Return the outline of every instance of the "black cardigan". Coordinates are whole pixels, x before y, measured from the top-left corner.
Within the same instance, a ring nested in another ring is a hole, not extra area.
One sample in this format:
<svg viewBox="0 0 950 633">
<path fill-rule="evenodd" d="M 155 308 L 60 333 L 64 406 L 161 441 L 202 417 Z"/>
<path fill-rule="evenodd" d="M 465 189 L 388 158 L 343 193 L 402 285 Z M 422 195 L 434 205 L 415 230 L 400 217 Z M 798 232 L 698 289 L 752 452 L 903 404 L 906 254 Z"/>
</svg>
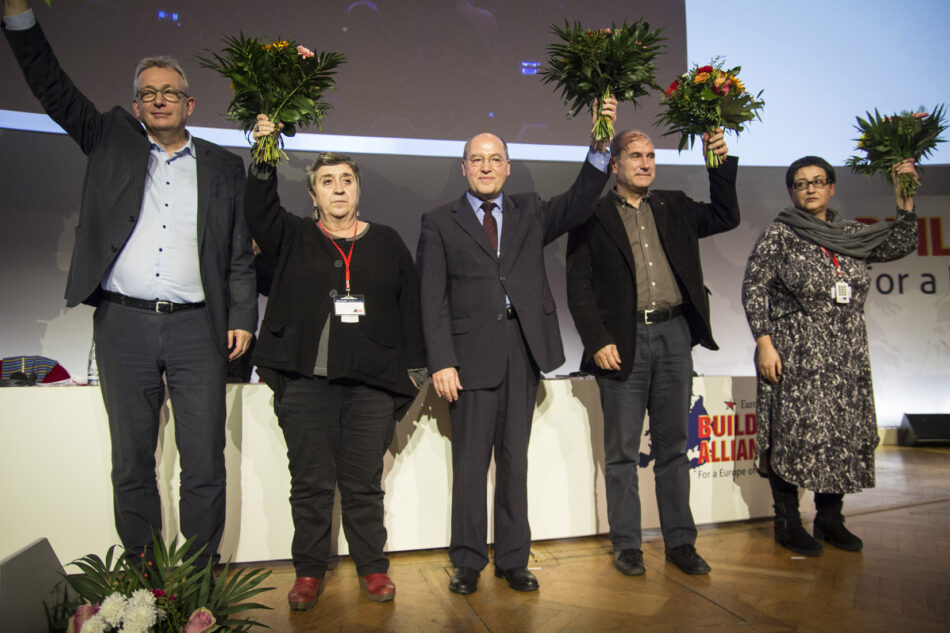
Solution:
<svg viewBox="0 0 950 633">
<path fill-rule="evenodd" d="M 581 368 L 586 371 L 619 379 L 625 379 L 632 369 L 636 337 L 635 315 L 637 302 L 637 291 L 632 252 L 613 194 L 609 193 L 596 203 L 593 218 L 570 233 L 567 256 L 568 303 L 577 329 L 585 348 Z M 714 350 L 718 348 L 711 334 L 709 304 L 700 259 L 699 238 L 734 229 L 741 221 L 736 191 L 737 159 L 729 156 L 719 168 L 708 170 L 711 203 L 693 201 L 681 191 L 650 191 L 650 202 L 660 239 L 683 298 L 683 309 L 690 326 L 692 342 Z M 595 353 L 608 344 L 616 344 L 623 363 L 619 372 L 605 372 L 599 369 L 592 360 Z"/>
<path fill-rule="evenodd" d="M 398 234 L 388 226 L 372 222 L 366 233 L 355 242 L 351 265 L 351 293 L 365 297 L 366 316 L 361 316 L 358 323 L 346 324 L 333 314 L 333 297 L 345 293 L 345 268 L 339 252 L 312 219 L 293 215 L 280 206 L 275 170 L 261 169 L 252 166 L 249 171 L 245 199 L 246 218 L 252 235 L 264 254 L 276 259 L 276 270 L 253 359 L 262 378 L 280 396 L 286 376 L 312 376 L 321 332 L 329 314 L 328 379 L 350 379 L 398 394 L 414 396 L 416 391 L 408 377 L 407 369 L 426 367 L 422 337 L 418 281 L 410 253 Z M 338 240 L 345 253 L 350 242 Z"/>
</svg>

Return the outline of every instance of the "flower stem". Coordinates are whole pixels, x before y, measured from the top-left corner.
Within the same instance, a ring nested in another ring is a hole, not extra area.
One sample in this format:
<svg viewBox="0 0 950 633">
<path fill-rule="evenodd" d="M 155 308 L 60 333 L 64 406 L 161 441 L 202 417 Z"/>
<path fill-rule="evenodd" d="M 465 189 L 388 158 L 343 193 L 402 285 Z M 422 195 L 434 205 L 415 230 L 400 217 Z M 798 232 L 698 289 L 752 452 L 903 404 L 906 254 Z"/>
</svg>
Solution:
<svg viewBox="0 0 950 633">
<path fill-rule="evenodd" d="M 902 198 L 909 199 L 914 197 L 919 186 L 918 181 L 913 178 L 910 174 L 902 174 L 899 175 L 899 185 Z"/>
<path fill-rule="evenodd" d="M 705 160 L 707 169 L 718 168 L 722 163 L 722 158 L 707 146 L 705 153 Z M 716 129 L 721 126 L 721 122 L 718 122 L 706 131 L 709 137 L 716 133 Z"/>
<path fill-rule="evenodd" d="M 593 136 L 596 141 L 609 141 L 613 138 L 614 132 L 614 128 L 612 122 L 609 118 L 602 114 L 603 106 L 604 102 L 611 96 L 610 86 L 606 86 L 598 104 L 598 116 L 592 132 Z"/>
</svg>

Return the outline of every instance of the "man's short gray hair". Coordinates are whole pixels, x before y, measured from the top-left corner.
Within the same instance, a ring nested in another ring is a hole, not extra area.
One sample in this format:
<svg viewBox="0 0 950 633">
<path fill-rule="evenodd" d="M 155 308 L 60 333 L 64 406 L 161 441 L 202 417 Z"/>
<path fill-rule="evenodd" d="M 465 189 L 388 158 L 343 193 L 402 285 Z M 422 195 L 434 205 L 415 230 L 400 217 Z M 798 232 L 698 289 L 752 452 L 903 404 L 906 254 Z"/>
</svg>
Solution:
<svg viewBox="0 0 950 633">
<path fill-rule="evenodd" d="M 178 73 L 182 80 L 182 88 L 186 97 L 190 95 L 189 83 L 185 72 L 177 60 L 169 56 L 150 56 L 142 59 L 137 66 L 135 72 L 133 86 L 133 99 L 137 99 L 140 88 L 140 76 L 146 70 L 154 67 L 171 69 Z"/>
</svg>

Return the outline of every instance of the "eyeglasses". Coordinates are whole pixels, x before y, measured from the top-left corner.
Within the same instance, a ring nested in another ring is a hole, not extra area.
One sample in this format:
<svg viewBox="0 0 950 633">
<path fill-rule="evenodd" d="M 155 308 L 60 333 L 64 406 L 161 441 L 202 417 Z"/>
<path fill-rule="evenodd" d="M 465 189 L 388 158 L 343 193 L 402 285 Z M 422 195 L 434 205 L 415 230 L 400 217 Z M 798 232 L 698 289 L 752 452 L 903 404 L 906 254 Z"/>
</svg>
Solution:
<svg viewBox="0 0 950 633">
<path fill-rule="evenodd" d="M 797 180 L 792 183 L 792 189 L 796 191 L 801 191 L 806 190 L 809 186 L 813 186 L 817 189 L 821 189 L 833 184 L 833 181 L 827 178 L 822 177 L 818 177 L 813 180 L 807 180 L 803 179 Z"/>
<path fill-rule="evenodd" d="M 173 88 L 165 88 L 161 90 L 147 88 L 139 91 L 137 98 L 140 102 L 151 102 L 155 100 L 157 95 L 160 93 L 165 101 L 172 103 L 177 103 L 182 97 L 188 97 L 187 93 Z"/>
<path fill-rule="evenodd" d="M 500 156 L 496 155 L 486 158 L 479 155 L 467 157 L 466 161 L 474 168 L 479 169 L 486 163 L 493 169 L 496 169 L 500 167 L 505 163 L 505 159 Z"/>
</svg>

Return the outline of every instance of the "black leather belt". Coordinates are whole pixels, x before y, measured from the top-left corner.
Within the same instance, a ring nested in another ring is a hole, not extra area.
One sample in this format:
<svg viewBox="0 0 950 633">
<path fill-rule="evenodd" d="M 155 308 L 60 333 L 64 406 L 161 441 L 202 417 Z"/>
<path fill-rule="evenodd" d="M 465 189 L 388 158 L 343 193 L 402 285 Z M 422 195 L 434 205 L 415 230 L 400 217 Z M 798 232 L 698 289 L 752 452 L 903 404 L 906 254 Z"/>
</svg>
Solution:
<svg viewBox="0 0 950 633">
<path fill-rule="evenodd" d="M 649 325 L 661 323 L 681 315 L 682 313 L 682 306 L 673 306 L 675 307 L 665 309 L 641 311 L 637 312 L 637 322 Z"/>
<path fill-rule="evenodd" d="M 506 317 L 508 320 L 517 319 L 517 314 L 515 310 L 512 306 L 508 306 L 506 309 Z"/>
<path fill-rule="evenodd" d="M 130 307 L 147 311 L 166 314 L 184 310 L 201 308 L 205 306 L 205 302 L 191 303 L 179 303 L 158 300 L 152 301 L 139 299 L 108 291 L 103 290 L 102 293 L 103 298 L 111 302 Z"/>
</svg>

